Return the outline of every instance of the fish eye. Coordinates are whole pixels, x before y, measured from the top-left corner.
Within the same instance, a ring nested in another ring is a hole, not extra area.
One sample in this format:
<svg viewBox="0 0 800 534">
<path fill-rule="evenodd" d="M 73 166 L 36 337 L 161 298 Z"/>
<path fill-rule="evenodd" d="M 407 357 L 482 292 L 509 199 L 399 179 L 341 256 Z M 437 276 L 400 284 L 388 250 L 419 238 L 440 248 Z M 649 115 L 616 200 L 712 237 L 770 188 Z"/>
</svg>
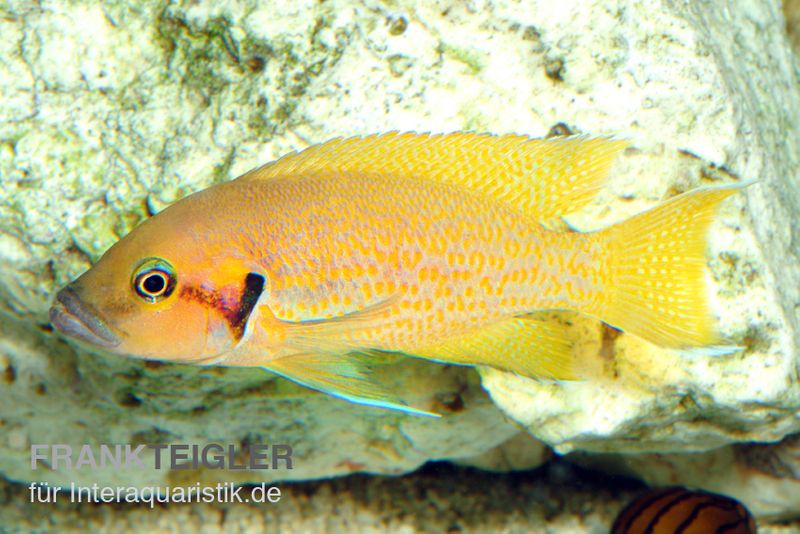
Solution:
<svg viewBox="0 0 800 534">
<path fill-rule="evenodd" d="M 137 294 L 150 303 L 155 303 L 169 296 L 174 289 L 176 282 L 176 278 L 172 266 L 167 262 L 158 258 L 152 258 L 142 263 L 137 269 L 134 274 L 133 281 L 133 286 Z"/>
</svg>

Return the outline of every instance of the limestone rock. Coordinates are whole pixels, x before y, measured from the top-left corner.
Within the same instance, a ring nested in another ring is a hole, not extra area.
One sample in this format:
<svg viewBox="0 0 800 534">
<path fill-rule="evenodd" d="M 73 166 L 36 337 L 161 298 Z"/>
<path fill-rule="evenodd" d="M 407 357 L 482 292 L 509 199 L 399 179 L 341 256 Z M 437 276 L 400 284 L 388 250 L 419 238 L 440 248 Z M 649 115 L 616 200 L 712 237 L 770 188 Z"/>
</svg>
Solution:
<svg viewBox="0 0 800 534">
<path fill-rule="evenodd" d="M 532 469 L 544 464 L 554 456 L 552 450 L 525 432 L 520 432 L 505 442 L 476 456 L 467 458 L 455 458 L 451 460 L 455 463 L 475 467 L 490 471 L 507 472 Z"/>
<path fill-rule="evenodd" d="M 640 478 L 652 486 L 665 486 L 680 485 L 720 492 L 744 502 L 755 516 L 774 521 L 800 519 L 800 434 L 794 434 L 777 443 L 769 444 L 738 444 L 700 453 L 619 455 L 590 455 L 582 452 L 571 456 L 572 460 L 587 466 L 617 473 L 625 473 Z"/>
<path fill-rule="evenodd" d="M 627 153 L 618 166 L 607 195 L 598 199 L 594 208 L 570 218 L 573 225 L 586 230 L 623 219 L 663 198 L 696 186 L 733 180 L 759 180 L 725 205 L 711 233 L 708 255 L 714 308 L 723 336 L 743 350 L 713 357 L 700 351 L 686 354 L 661 349 L 627 335 L 619 335 L 596 322 L 571 315 L 560 318 L 571 323 L 581 353 L 597 367 L 593 380 L 566 384 L 541 383 L 493 370 L 482 371 L 484 385 L 501 408 L 538 438 L 564 453 L 573 450 L 632 452 L 706 450 L 742 440 L 773 441 L 799 429 L 800 385 L 797 379 L 800 342 L 798 307 L 800 300 L 800 266 L 797 243 L 800 194 L 792 184 L 796 179 L 798 144 L 783 139 L 796 139 L 800 117 L 800 97 L 792 69 L 793 59 L 785 39 L 774 41 L 782 23 L 777 5 L 741 2 L 729 20 L 711 3 L 696 3 L 688 10 L 665 1 L 657 10 L 659 17 L 649 18 L 637 9 L 653 9 L 655 4 L 626 7 L 625 15 L 606 37 L 619 45 L 614 94 L 630 94 L 628 105 L 638 109 L 623 130 L 634 138 L 638 151 Z M 636 47 L 626 36 L 654 31 L 650 24 L 666 27 L 675 38 Z M 560 39 L 573 43 L 564 54 L 580 54 L 590 37 L 577 26 Z M 620 106 L 595 98 L 594 111 L 616 116 Z M 577 92 L 568 69 L 564 93 Z"/>
<path fill-rule="evenodd" d="M 42 9 L 20 2 L 0 19 L 3 60 L 0 69 L 0 307 L 0 473 L 13 480 L 87 484 L 165 485 L 181 483 L 315 478 L 360 471 L 392 473 L 411 471 L 428 460 L 477 458 L 520 432 L 488 400 L 474 371 L 409 360 L 386 371 L 386 380 L 414 403 L 447 415 L 438 421 L 356 406 L 294 385 L 257 369 L 229 369 L 150 364 L 78 350 L 50 334 L 46 313 L 54 292 L 90 265 L 103 251 L 140 221 L 189 192 L 235 176 L 288 151 L 336 135 L 404 128 L 464 128 L 465 120 L 455 108 L 435 111 L 435 105 L 459 92 L 453 80 L 470 80 L 474 73 L 459 59 L 441 60 L 439 36 L 409 6 L 395 13 L 337 1 L 326 5 L 311 1 L 263 4 L 256 2 L 211 3 L 164 7 L 163 3 L 51 3 Z M 245 454 L 251 445 L 285 443 L 294 447 L 293 471 L 63 469 L 30 469 L 31 444 L 97 445 L 104 443 L 233 444 Z M 432 102 L 420 107 L 414 94 L 437 95 Z M 397 114 L 385 116 L 385 108 L 400 98 Z M 459 24 L 460 16 L 445 22 L 449 29 Z M 414 58 L 413 67 L 397 58 Z M 426 73 L 436 63 L 439 73 Z M 515 30 L 507 39 L 521 39 Z"/>
<path fill-rule="evenodd" d="M 635 452 L 703 450 L 741 440 L 768 441 L 800 430 L 798 369 L 800 278 L 797 243 L 800 190 L 795 188 L 800 97 L 778 2 L 677 3 L 667 0 L 555 3 L 549 1 L 415 2 L 223 1 L 164 6 L 163 2 L 11 2 L 0 17 L 0 362 L 0 473 L 11 479 L 141 484 L 323 477 L 353 471 L 402 473 L 431 458 L 456 458 L 499 469 L 508 458 L 491 450 L 519 433 L 483 395 L 474 372 L 423 362 L 406 361 L 386 375 L 415 402 L 447 413 L 443 421 L 424 420 L 352 405 L 296 387 L 258 371 L 144 364 L 75 349 L 49 332 L 46 312 L 55 290 L 76 276 L 134 225 L 187 193 L 236 176 L 279 155 L 334 136 L 391 130 L 446 131 L 461 129 L 543 135 L 560 122 L 576 131 L 620 134 L 637 147 L 621 158 L 607 189 L 590 208 L 569 218 L 572 225 L 586 230 L 617 221 L 689 187 L 738 179 L 760 181 L 727 204 L 714 230 L 708 260 L 722 333 L 745 348 L 728 356 L 682 355 L 661 350 L 587 320 L 569 316 L 580 350 L 597 363 L 597 380 L 549 385 L 485 369 L 481 377 L 494 402 L 535 437 L 564 452 L 574 449 Z M 33 443 L 288 443 L 296 447 L 296 467 L 292 472 L 168 471 L 30 471 L 27 448 Z"/>
</svg>

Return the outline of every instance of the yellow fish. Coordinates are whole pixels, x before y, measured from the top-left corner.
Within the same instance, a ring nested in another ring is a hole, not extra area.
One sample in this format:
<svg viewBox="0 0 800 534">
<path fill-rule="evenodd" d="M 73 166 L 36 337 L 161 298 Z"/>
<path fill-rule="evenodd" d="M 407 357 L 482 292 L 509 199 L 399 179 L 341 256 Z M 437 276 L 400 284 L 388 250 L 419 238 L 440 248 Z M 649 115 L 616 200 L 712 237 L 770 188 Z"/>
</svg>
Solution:
<svg viewBox="0 0 800 534">
<path fill-rule="evenodd" d="M 655 208 L 601 231 L 589 233 L 548 231 L 545 223 L 586 206 L 603 185 L 613 160 L 629 143 L 615 138 L 579 136 L 546 139 L 466 133 L 427 135 L 393 133 L 333 140 L 284 157 L 233 180 L 186 197 L 145 222 L 113 246 L 90 270 L 60 291 L 50 313 L 51 323 L 62 333 L 113 352 L 149 359 L 233 366 L 258 366 L 312 388 L 358 403 L 435 416 L 406 405 L 370 377 L 369 368 L 395 353 L 455 364 L 486 365 L 531 377 L 575 379 L 576 365 L 561 327 L 532 313 L 541 310 L 576 310 L 664 347 L 702 346 L 719 342 L 708 308 L 704 281 L 706 234 L 717 205 L 741 186 L 702 188 L 673 198 Z"/>
</svg>

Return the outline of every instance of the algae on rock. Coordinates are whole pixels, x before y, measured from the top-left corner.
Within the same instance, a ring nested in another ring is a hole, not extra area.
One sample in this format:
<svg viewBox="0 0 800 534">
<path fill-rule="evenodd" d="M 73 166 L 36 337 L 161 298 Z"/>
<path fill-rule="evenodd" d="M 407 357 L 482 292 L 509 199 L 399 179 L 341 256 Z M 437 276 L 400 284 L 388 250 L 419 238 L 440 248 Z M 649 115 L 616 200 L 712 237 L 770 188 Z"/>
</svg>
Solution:
<svg viewBox="0 0 800 534">
<path fill-rule="evenodd" d="M 500 408 L 535 437 L 563 452 L 571 450 L 645 452 L 701 451 L 736 441 L 767 441 L 800 431 L 798 378 L 800 293 L 798 155 L 800 104 L 794 67 L 777 2 L 736 1 L 727 8 L 706 0 L 686 6 L 663 0 L 576 3 L 502 0 L 421 5 L 410 1 L 353 3 L 345 0 L 261 3 L 245 0 L 165 6 L 160 2 L 49 2 L 37 8 L 13 1 L 0 18 L 0 294 L 0 473 L 11 479 L 146 484 L 190 481 L 178 472 L 32 472 L 27 452 L 30 443 L 225 442 L 287 441 L 297 448 L 297 469 L 278 473 L 192 472 L 195 479 L 245 481 L 323 477 L 355 470 L 398 473 L 434 458 L 453 458 L 490 468 L 532 466 L 547 455 L 535 453 L 514 460 L 493 450 L 519 433 L 481 391 L 474 371 L 407 360 L 392 375 L 402 390 L 447 412 L 441 421 L 420 420 L 323 397 L 256 370 L 144 364 L 72 348 L 49 331 L 46 312 L 56 289 L 74 278 L 136 224 L 187 193 L 236 176 L 289 151 L 335 136 L 394 130 L 441 131 L 468 129 L 543 135 L 560 122 L 577 131 L 625 136 L 637 147 L 620 159 L 607 188 L 592 206 L 568 219 L 573 226 L 587 230 L 620 220 L 690 187 L 727 180 L 760 180 L 724 207 L 710 243 L 709 266 L 722 333 L 745 349 L 725 356 L 676 354 L 612 332 L 591 320 L 572 318 L 580 348 L 597 359 L 602 379 L 570 384 L 539 383 L 492 370 L 481 370 L 482 384 Z"/>
</svg>

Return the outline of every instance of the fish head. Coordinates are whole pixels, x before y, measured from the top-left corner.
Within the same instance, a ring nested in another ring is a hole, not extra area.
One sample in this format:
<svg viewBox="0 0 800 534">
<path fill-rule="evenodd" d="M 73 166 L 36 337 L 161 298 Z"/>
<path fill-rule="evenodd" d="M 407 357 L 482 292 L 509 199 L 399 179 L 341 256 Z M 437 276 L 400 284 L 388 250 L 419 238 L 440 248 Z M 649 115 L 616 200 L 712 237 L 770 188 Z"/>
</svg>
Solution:
<svg viewBox="0 0 800 534">
<path fill-rule="evenodd" d="M 182 201 L 145 222 L 110 248 L 94 266 L 59 292 L 50 311 L 51 324 L 61 333 L 89 345 L 112 352 L 140 358 L 197 363 L 214 363 L 224 354 L 234 349 L 245 336 L 248 321 L 264 288 L 265 278 L 249 269 L 246 259 L 238 255 L 213 222 L 197 216 L 203 206 L 179 206 Z"/>
</svg>

